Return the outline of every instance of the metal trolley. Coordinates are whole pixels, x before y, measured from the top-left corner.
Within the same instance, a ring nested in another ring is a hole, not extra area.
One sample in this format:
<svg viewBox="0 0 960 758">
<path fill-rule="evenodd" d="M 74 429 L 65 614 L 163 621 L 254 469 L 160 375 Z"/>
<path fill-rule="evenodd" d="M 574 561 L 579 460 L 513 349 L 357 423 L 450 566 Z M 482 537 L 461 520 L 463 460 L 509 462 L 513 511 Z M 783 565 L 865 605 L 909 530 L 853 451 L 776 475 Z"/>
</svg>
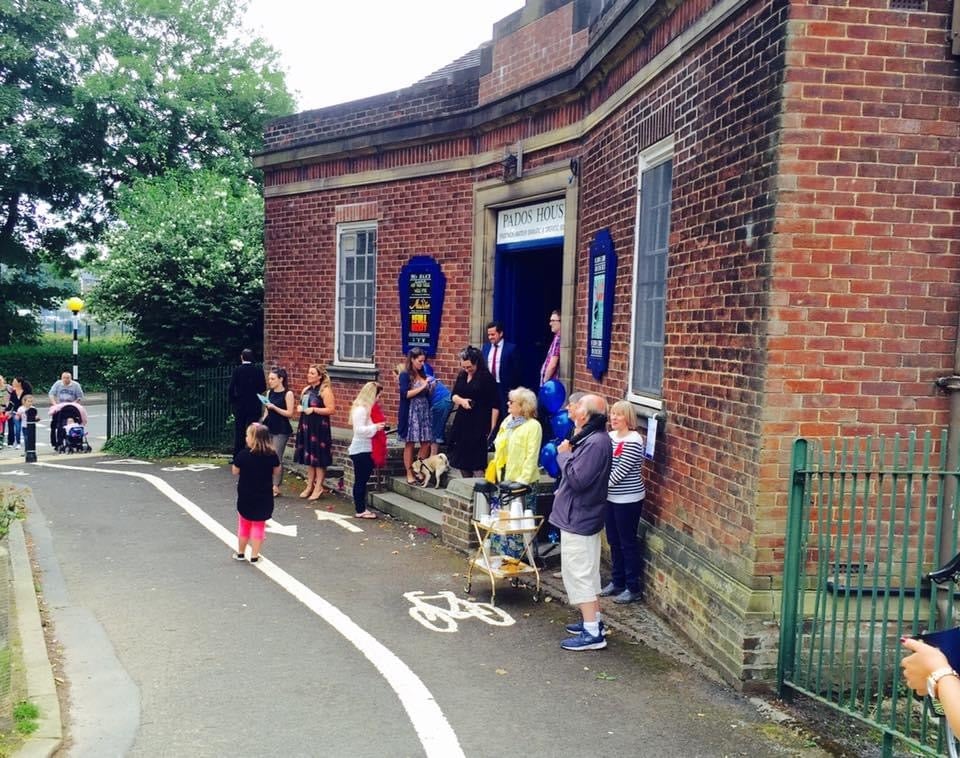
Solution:
<svg viewBox="0 0 960 758">
<path fill-rule="evenodd" d="M 513 501 L 521 500 L 532 490 L 529 485 L 506 481 L 497 486 L 484 481 L 474 486 L 474 514 L 471 520 L 479 545 L 475 553 L 469 558 L 465 592 L 470 593 L 474 569 L 481 571 L 488 576 L 491 586 L 491 605 L 495 605 L 497 580 L 509 579 L 513 587 L 518 587 L 523 576 L 533 575 L 535 582 L 533 601 L 539 601 L 541 588 L 540 574 L 536 554 L 536 537 L 545 517 L 536 515 L 510 516 L 510 506 Z M 519 558 L 492 551 L 490 543 L 493 536 L 517 536 L 523 541 L 523 547 Z M 492 511 L 496 513 L 494 506 L 498 502 L 500 507 L 498 515 L 491 516 Z"/>
</svg>

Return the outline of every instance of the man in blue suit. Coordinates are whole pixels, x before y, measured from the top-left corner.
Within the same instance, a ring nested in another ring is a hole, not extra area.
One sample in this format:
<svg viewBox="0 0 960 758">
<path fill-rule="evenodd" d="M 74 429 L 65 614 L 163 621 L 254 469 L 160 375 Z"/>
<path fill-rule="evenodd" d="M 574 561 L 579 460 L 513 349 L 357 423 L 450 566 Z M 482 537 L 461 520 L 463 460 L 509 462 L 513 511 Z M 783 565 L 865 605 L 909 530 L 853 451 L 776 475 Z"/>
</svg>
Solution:
<svg viewBox="0 0 960 758">
<path fill-rule="evenodd" d="M 497 383 L 500 411 L 499 418 L 501 423 L 505 419 L 507 411 L 506 404 L 508 392 L 519 385 L 519 368 L 515 351 L 515 345 L 506 341 L 504 337 L 502 324 L 497 321 L 492 321 L 486 326 L 487 342 L 483 348 L 483 353 L 487 366 Z"/>
</svg>

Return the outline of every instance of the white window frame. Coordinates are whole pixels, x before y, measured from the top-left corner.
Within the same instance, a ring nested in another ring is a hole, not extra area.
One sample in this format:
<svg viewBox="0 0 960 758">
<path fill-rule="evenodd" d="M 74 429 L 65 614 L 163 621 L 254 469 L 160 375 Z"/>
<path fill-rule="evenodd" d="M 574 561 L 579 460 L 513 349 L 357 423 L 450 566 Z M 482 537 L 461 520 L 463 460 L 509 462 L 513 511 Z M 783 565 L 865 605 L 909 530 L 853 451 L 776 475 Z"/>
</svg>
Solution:
<svg viewBox="0 0 960 758">
<path fill-rule="evenodd" d="M 642 150 L 638 159 L 638 170 L 636 204 L 636 216 L 634 234 L 633 279 L 632 284 L 629 363 L 627 377 L 627 399 L 639 405 L 658 411 L 663 409 L 663 397 L 655 397 L 635 392 L 633 386 L 636 340 L 637 336 L 635 332 L 638 305 L 636 295 L 639 272 L 639 250 L 641 218 L 641 191 L 644 172 L 674 158 L 674 139 L 672 135 Z"/>
<path fill-rule="evenodd" d="M 336 250 L 336 275 L 334 339 L 335 339 L 333 365 L 354 368 L 371 368 L 375 366 L 374 358 L 376 347 L 376 319 L 377 309 L 376 286 L 376 267 L 377 249 L 375 248 L 373 315 L 373 348 L 370 361 L 366 362 L 342 359 L 340 354 L 341 338 L 341 309 L 342 267 L 343 259 L 341 245 L 343 234 L 365 231 L 374 231 L 377 246 L 379 242 L 378 226 L 376 222 L 366 221 L 360 222 L 341 223 L 337 225 Z"/>
</svg>

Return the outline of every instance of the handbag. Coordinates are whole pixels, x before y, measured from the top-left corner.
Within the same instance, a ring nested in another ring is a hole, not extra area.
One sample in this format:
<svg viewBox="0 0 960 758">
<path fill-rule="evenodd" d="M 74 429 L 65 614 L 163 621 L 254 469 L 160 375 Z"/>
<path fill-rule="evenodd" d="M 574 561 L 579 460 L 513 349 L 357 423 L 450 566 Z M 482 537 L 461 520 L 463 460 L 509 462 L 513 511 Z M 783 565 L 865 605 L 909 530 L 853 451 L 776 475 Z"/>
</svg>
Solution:
<svg viewBox="0 0 960 758">
<path fill-rule="evenodd" d="M 486 481 L 495 484 L 499 481 L 499 473 L 496 460 L 490 460 L 487 465 L 484 477 Z"/>
</svg>

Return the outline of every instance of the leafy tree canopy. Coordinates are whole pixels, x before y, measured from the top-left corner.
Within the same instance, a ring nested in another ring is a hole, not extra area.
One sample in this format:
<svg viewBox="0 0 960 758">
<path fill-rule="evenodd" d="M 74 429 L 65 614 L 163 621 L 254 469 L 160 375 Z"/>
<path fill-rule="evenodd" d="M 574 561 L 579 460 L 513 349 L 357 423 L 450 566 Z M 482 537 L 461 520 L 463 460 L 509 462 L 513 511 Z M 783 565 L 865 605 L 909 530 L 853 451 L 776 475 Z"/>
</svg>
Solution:
<svg viewBox="0 0 960 758">
<path fill-rule="evenodd" d="M 80 244 L 98 242 L 114 216 L 117 191 L 141 178 L 159 176 L 170 170 L 212 168 L 229 175 L 253 176 L 249 157 L 259 146 L 266 120 L 292 111 L 293 103 L 276 64 L 276 53 L 260 39 L 247 37 L 239 25 L 245 5 L 227 0 L 0 0 L 0 345 L 28 326 L 17 311 L 47 305 L 59 291 L 53 278 L 74 264 L 68 253 Z"/>
<path fill-rule="evenodd" d="M 110 318 L 125 318 L 134 329 L 132 359 L 140 371 L 146 367 L 165 382 L 189 368 L 233 360 L 238 344 L 259 344 L 262 333 L 263 267 L 263 202 L 258 186 L 244 177 L 228 177 L 211 170 L 169 172 L 161 177 L 139 180 L 118 195 L 117 210 L 120 222 L 107 238 L 111 256 L 100 266 L 101 281 L 91 296 L 91 307 Z"/>
</svg>

